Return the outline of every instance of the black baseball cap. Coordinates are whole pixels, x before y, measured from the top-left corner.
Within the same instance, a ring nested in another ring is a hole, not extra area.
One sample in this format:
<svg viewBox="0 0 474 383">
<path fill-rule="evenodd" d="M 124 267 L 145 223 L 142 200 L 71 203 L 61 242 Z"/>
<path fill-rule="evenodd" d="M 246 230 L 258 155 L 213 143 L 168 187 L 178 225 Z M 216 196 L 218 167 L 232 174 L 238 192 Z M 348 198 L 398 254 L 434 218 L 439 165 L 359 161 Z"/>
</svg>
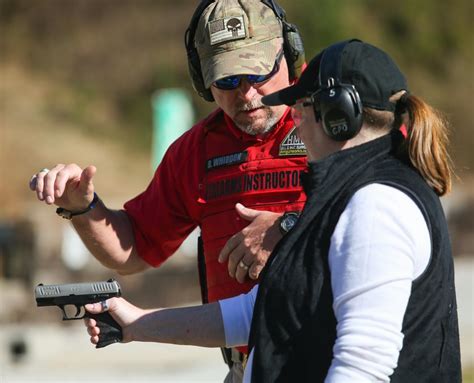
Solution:
<svg viewBox="0 0 474 383">
<path fill-rule="evenodd" d="M 374 46 L 359 40 L 354 39 L 336 44 L 346 43 L 340 55 L 338 66 L 335 70 L 334 76 L 337 76 L 340 83 L 354 85 L 361 99 L 363 105 L 372 109 L 394 111 L 396 105 L 388 100 L 394 94 L 402 90 L 408 90 L 406 79 L 398 67 L 388 54 Z M 261 98 L 263 103 L 270 106 L 286 104 L 291 106 L 299 99 L 311 96 L 321 88 L 319 71 L 321 60 L 325 51 L 332 47 L 332 45 L 318 54 L 312 59 L 296 84 Z"/>
</svg>

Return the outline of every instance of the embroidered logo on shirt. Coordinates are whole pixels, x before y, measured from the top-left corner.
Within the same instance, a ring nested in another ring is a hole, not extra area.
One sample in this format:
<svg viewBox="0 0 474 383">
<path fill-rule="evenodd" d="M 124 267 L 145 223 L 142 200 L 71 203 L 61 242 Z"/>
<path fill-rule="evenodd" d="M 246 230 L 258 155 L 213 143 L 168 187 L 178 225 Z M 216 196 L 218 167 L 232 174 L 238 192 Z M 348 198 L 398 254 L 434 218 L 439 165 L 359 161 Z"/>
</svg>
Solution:
<svg viewBox="0 0 474 383">
<path fill-rule="evenodd" d="M 215 20 L 209 23 L 209 28 L 210 42 L 211 46 L 225 41 L 231 41 L 244 38 L 246 37 L 246 32 L 244 20 L 243 16 L 234 16 L 232 17 Z"/>
<path fill-rule="evenodd" d="M 287 156 L 302 155 L 306 155 L 306 148 L 303 142 L 297 134 L 296 129 L 296 125 L 287 135 L 283 140 L 280 145 L 279 150 L 279 156 Z"/>
<path fill-rule="evenodd" d="M 243 151 L 245 152 L 240 152 L 212 158 L 208 160 L 207 159 L 206 168 L 207 171 L 217 168 L 243 163 L 247 160 L 248 155 L 247 151 Z"/>
</svg>

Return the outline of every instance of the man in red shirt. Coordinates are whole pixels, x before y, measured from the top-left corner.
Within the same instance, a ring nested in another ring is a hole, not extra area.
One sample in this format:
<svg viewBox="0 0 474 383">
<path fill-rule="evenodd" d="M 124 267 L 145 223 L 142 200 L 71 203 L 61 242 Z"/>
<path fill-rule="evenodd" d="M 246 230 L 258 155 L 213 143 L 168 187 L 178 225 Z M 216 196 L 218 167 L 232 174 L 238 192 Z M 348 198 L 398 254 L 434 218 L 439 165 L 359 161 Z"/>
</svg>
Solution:
<svg viewBox="0 0 474 383">
<path fill-rule="evenodd" d="M 97 169 L 92 165 L 83 169 L 75 164 L 57 165 L 50 170 L 44 169 L 31 178 L 30 187 L 37 192 L 38 199 L 59 206 L 56 213 L 70 220 L 91 253 L 104 265 L 122 274 L 136 273 L 150 267 L 157 267 L 175 252 L 187 236 L 197 227 L 201 228 L 200 267 L 203 301 L 210 302 L 244 293 L 251 289 L 275 244 L 294 222 L 294 212 L 301 212 L 305 199 L 299 175 L 306 167 L 306 149 L 297 134 L 287 106 L 267 107 L 260 102 L 262 97 L 290 85 L 298 76 L 304 61 L 304 53 L 296 28 L 286 22 L 283 10 L 273 2 L 250 0 L 202 1 L 198 7 L 186 35 L 186 44 L 193 86 L 207 100 L 216 102 L 218 108 L 175 141 L 168 150 L 145 192 L 124 204 L 124 210 L 109 210 L 94 191 L 93 178 Z M 241 375 L 246 349 L 231 352 L 234 382 Z"/>
</svg>

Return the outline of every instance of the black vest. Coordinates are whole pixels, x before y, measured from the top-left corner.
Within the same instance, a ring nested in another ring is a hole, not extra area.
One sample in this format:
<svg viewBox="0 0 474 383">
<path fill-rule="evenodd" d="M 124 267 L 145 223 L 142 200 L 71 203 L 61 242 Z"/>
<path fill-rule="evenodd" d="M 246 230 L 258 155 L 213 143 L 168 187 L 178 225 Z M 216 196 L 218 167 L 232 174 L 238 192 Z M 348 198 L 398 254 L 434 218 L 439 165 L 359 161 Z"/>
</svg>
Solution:
<svg viewBox="0 0 474 383">
<path fill-rule="evenodd" d="M 453 264 L 446 221 L 438 197 L 420 176 L 405 162 L 398 159 L 394 154 L 403 140 L 398 131 L 360 146 L 338 152 L 316 163 L 309 164 L 309 172 L 304 186 L 308 199 L 303 212 L 296 226 L 276 247 L 264 271 L 256 300 L 249 343 L 254 349 L 252 382 L 323 382 L 326 376 L 332 360 L 332 350 L 336 337 L 336 321 L 332 308 L 333 300 L 328 262 L 330 239 L 341 214 L 354 193 L 362 187 L 372 183 L 388 184 L 400 190 L 413 199 L 423 213 L 430 231 L 432 251 L 430 262 L 425 272 L 413 282 L 411 293 L 403 322 L 404 343 L 398 361 L 398 366 L 391 378 L 392 382 L 415 383 L 430 382 L 461 382 L 460 355 Z"/>
</svg>

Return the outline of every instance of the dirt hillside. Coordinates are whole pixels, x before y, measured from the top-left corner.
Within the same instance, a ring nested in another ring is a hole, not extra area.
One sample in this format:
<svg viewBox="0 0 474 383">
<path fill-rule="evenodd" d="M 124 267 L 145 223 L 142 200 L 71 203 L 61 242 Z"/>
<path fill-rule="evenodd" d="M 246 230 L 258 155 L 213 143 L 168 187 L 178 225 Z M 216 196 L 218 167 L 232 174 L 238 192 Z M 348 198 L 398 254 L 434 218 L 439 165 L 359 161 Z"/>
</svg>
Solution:
<svg viewBox="0 0 474 383">
<path fill-rule="evenodd" d="M 68 89 L 62 84 L 55 83 L 24 70 L 20 65 L 1 64 L 0 69 L 1 116 L 0 121 L 0 195 L 2 199 L 0 210 L 0 217 L 17 217 L 26 214 L 25 208 L 35 197 L 27 187 L 28 181 L 32 174 L 44 167 L 51 167 L 55 164 L 75 162 L 82 166 L 92 164 L 97 165 L 96 188 L 104 200 L 122 201 L 140 192 L 147 184 L 152 174 L 148 153 L 139 153 L 135 150 L 128 150 L 126 145 L 121 145 L 100 132 L 110 133 L 110 125 L 115 123 L 115 118 L 103 105 L 93 105 L 90 111 L 95 130 L 74 125 L 74 119 L 68 118 L 78 106 L 74 104 L 74 98 Z"/>
</svg>

